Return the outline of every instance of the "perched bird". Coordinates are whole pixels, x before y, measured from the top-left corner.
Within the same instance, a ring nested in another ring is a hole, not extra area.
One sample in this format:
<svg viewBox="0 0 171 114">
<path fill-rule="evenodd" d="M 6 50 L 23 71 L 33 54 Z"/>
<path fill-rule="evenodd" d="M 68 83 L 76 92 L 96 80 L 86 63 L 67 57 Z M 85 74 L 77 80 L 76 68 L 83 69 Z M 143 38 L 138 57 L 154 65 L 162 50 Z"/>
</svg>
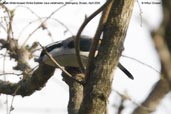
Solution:
<svg viewBox="0 0 171 114">
<path fill-rule="evenodd" d="M 61 41 L 58 41 L 49 45 L 48 45 L 45 47 L 48 53 L 52 55 L 53 57 L 61 66 L 66 67 L 79 67 L 78 61 L 76 55 L 74 43 L 74 36 L 73 36 Z M 80 38 L 80 55 L 83 65 L 86 67 L 88 61 L 88 57 L 91 46 L 93 42 L 93 39 L 91 37 L 82 35 Z M 42 51 L 38 60 L 38 62 L 44 62 L 44 63 L 52 66 L 56 66 L 55 65 L 49 58 L 44 51 Z M 120 63 L 118 63 L 118 66 L 129 78 L 134 79 L 134 78 L 130 72 Z M 97 50 L 98 52 L 98 49 Z"/>
</svg>

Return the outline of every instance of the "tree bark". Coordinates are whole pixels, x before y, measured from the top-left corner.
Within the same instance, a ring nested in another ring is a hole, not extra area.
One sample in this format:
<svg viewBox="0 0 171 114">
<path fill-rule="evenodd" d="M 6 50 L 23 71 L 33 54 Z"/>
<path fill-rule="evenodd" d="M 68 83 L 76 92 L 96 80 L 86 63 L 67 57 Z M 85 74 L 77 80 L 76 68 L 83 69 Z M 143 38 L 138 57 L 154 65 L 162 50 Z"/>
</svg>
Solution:
<svg viewBox="0 0 171 114">
<path fill-rule="evenodd" d="M 68 114 L 78 114 L 79 109 L 83 98 L 83 86 L 82 84 L 78 82 L 79 81 L 81 82 L 84 77 L 84 74 L 82 74 L 80 69 L 71 67 L 66 67 L 68 68 L 65 68 L 67 72 L 69 72 L 72 76 L 74 78 L 77 80 L 78 80 L 78 81 L 76 81 L 70 77 L 65 74 L 67 73 L 62 73 L 63 79 L 67 84 L 69 87 L 69 95 L 68 110 Z"/>
<path fill-rule="evenodd" d="M 11 95 L 20 95 L 24 97 L 24 96 L 28 96 L 30 95 L 37 90 L 39 90 L 43 87 L 44 87 L 46 83 L 51 76 L 53 76 L 55 69 L 55 68 L 42 63 L 43 64 L 39 64 L 39 66 L 34 72 L 23 79 L 17 83 L 12 83 L 0 80 L 0 93 Z"/>
<path fill-rule="evenodd" d="M 123 44 L 126 34 L 128 26 L 132 12 L 134 1 L 135 0 L 114 0 L 107 22 L 104 28 L 104 35 L 102 41 L 102 43 L 97 56 L 94 60 L 92 64 L 90 66 L 90 72 L 85 85 L 84 92 L 84 97 L 78 114 L 102 114 L 106 111 L 107 100 L 111 91 L 111 87 L 113 78 L 112 72 L 116 65 L 117 66 L 119 58 L 121 55 L 123 48 Z"/>
</svg>

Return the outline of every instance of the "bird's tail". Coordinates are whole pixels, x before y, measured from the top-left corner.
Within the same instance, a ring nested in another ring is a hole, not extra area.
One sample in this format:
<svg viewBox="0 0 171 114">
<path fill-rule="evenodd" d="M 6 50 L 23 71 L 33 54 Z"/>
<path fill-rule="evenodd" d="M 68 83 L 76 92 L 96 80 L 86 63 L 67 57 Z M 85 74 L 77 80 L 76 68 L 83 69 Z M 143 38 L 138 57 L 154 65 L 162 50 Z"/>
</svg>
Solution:
<svg viewBox="0 0 171 114">
<path fill-rule="evenodd" d="M 118 63 L 118 67 L 131 79 L 133 80 L 134 78 L 132 74 L 120 63 Z"/>
</svg>

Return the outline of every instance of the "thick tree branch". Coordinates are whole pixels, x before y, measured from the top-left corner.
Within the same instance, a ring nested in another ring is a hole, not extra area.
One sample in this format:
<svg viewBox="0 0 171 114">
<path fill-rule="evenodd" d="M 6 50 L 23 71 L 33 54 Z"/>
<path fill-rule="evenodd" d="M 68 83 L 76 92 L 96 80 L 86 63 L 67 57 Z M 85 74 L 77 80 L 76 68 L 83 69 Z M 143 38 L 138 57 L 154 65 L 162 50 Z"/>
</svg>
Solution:
<svg viewBox="0 0 171 114">
<path fill-rule="evenodd" d="M 47 65 L 45 64 L 40 64 L 38 68 L 30 75 L 29 75 L 17 83 L 13 83 L 2 81 L 0 79 L 0 93 L 11 95 L 20 95 L 24 97 L 24 96 L 28 96 L 32 94 L 32 93 L 36 91 L 34 90 L 40 90 L 43 86 L 44 88 L 44 86 L 48 80 L 53 74 L 55 70 L 55 68 Z"/>
<path fill-rule="evenodd" d="M 79 68 L 68 67 L 64 69 L 68 70 L 66 71 L 70 73 L 71 73 L 73 77 L 72 78 L 68 77 L 66 73 L 62 72 L 64 73 L 62 73 L 63 79 L 67 84 L 69 87 L 69 95 L 68 110 L 68 114 L 78 114 L 79 109 L 83 98 L 83 85 L 77 81 L 73 80 L 76 79 L 80 81 L 82 81 L 84 79 L 84 75 Z"/>
<path fill-rule="evenodd" d="M 135 0 L 114 0 L 106 25 L 104 29 L 104 34 L 99 52 L 97 56 L 93 62 L 90 69 L 90 75 L 84 89 L 84 97 L 79 112 L 79 114 L 103 114 L 105 111 L 108 97 L 111 91 L 111 86 L 113 78 L 112 72 L 115 67 L 118 63 L 119 58 L 121 55 L 123 48 L 123 44 L 127 30 L 129 22 L 132 12 L 134 1 Z"/>
</svg>

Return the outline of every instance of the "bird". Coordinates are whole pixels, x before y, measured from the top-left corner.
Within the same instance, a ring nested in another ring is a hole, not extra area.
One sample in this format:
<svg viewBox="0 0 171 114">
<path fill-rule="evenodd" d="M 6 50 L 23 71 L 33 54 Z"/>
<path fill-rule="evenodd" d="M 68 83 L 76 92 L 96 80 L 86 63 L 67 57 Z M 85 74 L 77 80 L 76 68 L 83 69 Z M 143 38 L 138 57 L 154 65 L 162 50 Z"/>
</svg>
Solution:
<svg viewBox="0 0 171 114">
<path fill-rule="evenodd" d="M 75 49 L 75 44 L 74 46 L 75 40 L 75 36 L 72 36 L 68 38 L 67 39 L 55 42 L 50 44 L 45 47 L 46 51 L 63 67 L 74 67 L 78 68 L 80 67 L 78 62 Z M 86 67 L 86 66 L 88 62 L 88 58 L 90 49 L 94 39 L 89 36 L 85 35 L 81 35 L 80 38 L 80 57 L 84 67 Z M 43 50 L 42 51 L 38 59 L 37 58 L 37 62 L 42 62 L 51 66 L 54 66 L 55 68 L 55 65 Z M 119 61 L 118 66 L 120 69 L 122 71 L 131 79 L 133 80 L 134 78 L 132 74 L 131 74 Z M 101 46 L 99 44 L 97 47 L 96 54 L 95 54 L 96 56 L 98 52 L 98 48 Z"/>
</svg>

